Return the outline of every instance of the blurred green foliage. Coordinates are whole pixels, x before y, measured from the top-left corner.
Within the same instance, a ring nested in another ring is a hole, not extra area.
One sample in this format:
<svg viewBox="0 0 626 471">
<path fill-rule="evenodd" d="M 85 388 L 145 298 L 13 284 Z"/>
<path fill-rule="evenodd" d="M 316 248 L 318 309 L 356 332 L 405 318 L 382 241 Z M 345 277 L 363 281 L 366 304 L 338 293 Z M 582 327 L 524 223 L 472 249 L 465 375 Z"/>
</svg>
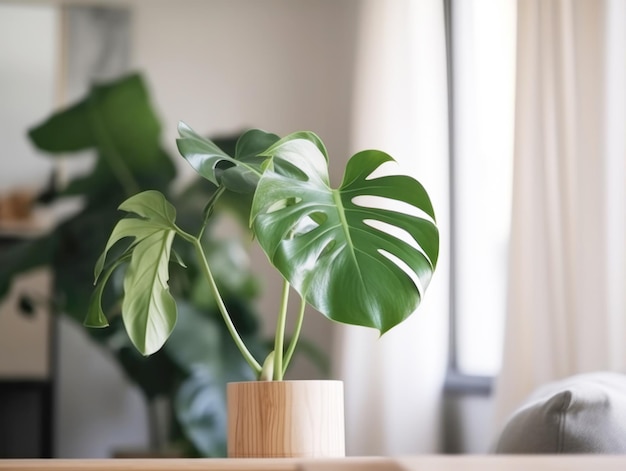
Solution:
<svg viewBox="0 0 626 471">
<path fill-rule="evenodd" d="M 22 241 L 0 256 L 0 299 L 5 297 L 15 277 L 37 267 L 49 267 L 53 274 L 52 296 L 49 302 L 54 313 L 66 316 L 82 324 L 93 292 L 93 267 L 120 215 L 117 209 L 120 203 L 136 192 L 149 189 L 160 190 L 177 206 L 179 224 L 190 232 L 201 219 L 204 206 L 217 187 L 200 178 L 176 193 L 173 188 L 176 171 L 172 160 L 160 143 L 161 128 L 141 75 L 134 74 L 113 82 L 94 86 L 83 100 L 56 113 L 28 132 L 33 144 L 51 157 L 70 157 L 79 151 L 96 151 L 96 161 L 90 173 L 73 180 L 63 189 L 48 188 L 40 203 L 53 203 L 68 197 L 81 197 L 83 207 L 42 237 Z M 167 398 L 173 410 L 169 446 L 179 446 L 187 456 L 221 456 L 225 454 L 225 382 L 252 379 L 252 372 L 232 343 L 208 290 L 203 286 L 198 265 L 171 269 L 170 287 L 180 312 L 178 324 L 166 346 L 151 357 L 142 357 L 132 346 L 119 315 L 119 303 L 122 287 L 120 274 L 116 273 L 103 297 L 103 307 L 112 324 L 106 329 L 85 329 L 93 340 L 115 358 L 129 380 L 139 388 L 150 405 L 160 398 Z M 237 238 L 219 239 L 210 225 L 204 233 L 204 247 L 236 326 L 248 344 L 263 357 L 267 351 L 267 343 L 259 335 L 259 320 L 251 304 L 259 290 L 247 266 L 246 254 Z M 241 221 L 247 221 L 247 215 L 240 210 L 250 206 L 241 200 L 248 196 L 232 194 L 222 198 L 218 212 L 229 208 Z M 19 302 L 26 312 L 31 311 L 36 300 L 25 293 Z M 216 143 L 229 151 L 236 141 L 236 136 L 232 139 L 217 139 Z M 187 243 L 174 247 L 181 255 L 192 249 Z M 196 258 L 183 256 L 184 261 Z"/>
</svg>

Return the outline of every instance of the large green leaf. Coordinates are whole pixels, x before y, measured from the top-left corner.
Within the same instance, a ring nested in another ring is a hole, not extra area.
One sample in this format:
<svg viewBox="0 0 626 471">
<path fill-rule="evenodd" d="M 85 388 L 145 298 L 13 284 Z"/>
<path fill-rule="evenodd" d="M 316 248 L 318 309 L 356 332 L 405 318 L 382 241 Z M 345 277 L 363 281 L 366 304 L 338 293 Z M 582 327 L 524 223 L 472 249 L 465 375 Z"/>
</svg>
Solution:
<svg viewBox="0 0 626 471">
<path fill-rule="evenodd" d="M 168 282 L 169 276 L 168 266 L 171 255 L 171 248 L 175 233 L 175 209 L 160 192 L 149 190 L 133 196 L 120 205 L 120 209 L 135 214 L 141 218 L 123 219 L 115 226 L 104 251 L 97 263 L 95 273 L 97 280 L 102 270 L 108 251 L 121 239 L 134 236 L 131 258 L 124 277 L 124 290 L 125 294 L 122 304 L 122 314 L 125 326 L 131 340 L 138 350 L 145 355 L 149 355 L 160 349 L 173 330 L 177 317 L 176 304 L 169 290 Z M 92 305 L 89 310 L 92 320 L 102 323 L 100 308 Z M 99 298 L 103 290 L 99 284 L 92 302 L 100 304 Z M 105 283 L 107 277 L 99 283 Z"/>
<path fill-rule="evenodd" d="M 315 142 L 300 135 L 292 135 L 281 140 L 265 152 L 265 156 L 290 163 L 307 175 L 300 180 L 268 169 L 260 179 L 255 193 L 251 215 L 253 228 L 260 244 L 272 263 L 307 301 L 330 319 L 344 323 L 374 327 L 384 333 L 410 315 L 418 306 L 436 265 L 438 254 L 438 235 L 431 203 L 422 185 L 411 177 L 400 175 L 373 177 L 372 173 L 385 163 L 393 160 L 388 154 L 372 150 L 358 153 L 349 160 L 340 189 L 330 189 L 325 156 Z M 411 212 L 388 205 L 389 201 L 412 206 Z"/>
<path fill-rule="evenodd" d="M 159 148 L 160 124 L 150 105 L 147 89 L 140 75 L 134 74 L 109 83 L 93 85 L 87 97 L 29 130 L 29 135 L 34 144 L 41 149 L 55 154 L 60 153 L 72 152 L 89 148 L 101 148 L 113 144 L 121 155 L 128 156 L 131 165 L 153 164 L 152 156 Z"/>
<path fill-rule="evenodd" d="M 97 161 L 91 173 L 70 183 L 65 194 L 82 194 L 91 199 L 111 198 L 112 185 L 120 185 L 127 191 L 136 192 L 143 188 L 165 188 L 175 176 L 175 168 L 170 158 L 162 149 L 160 143 L 161 126 L 151 106 L 147 89 L 140 75 L 133 74 L 115 81 L 93 86 L 86 98 L 52 116 L 29 130 L 29 136 L 36 147 L 53 154 L 71 156 L 73 152 L 94 148 L 98 154 Z"/>
</svg>

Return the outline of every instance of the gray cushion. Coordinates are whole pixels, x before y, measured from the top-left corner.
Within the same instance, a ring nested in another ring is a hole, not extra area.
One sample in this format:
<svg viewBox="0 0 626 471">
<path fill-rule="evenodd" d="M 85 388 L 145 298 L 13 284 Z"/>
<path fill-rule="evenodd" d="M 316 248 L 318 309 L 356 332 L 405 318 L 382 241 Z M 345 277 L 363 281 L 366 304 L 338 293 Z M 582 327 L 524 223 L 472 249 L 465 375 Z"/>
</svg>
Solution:
<svg viewBox="0 0 626 471">
<path fill-rule="evenodd" d="M 545 386 L 539 389 L 509 418 L 493 449 L 497 453 L 626 453 L 626 375 L 608 372 L 602 372 L 574 376 Z"/>
</svg>

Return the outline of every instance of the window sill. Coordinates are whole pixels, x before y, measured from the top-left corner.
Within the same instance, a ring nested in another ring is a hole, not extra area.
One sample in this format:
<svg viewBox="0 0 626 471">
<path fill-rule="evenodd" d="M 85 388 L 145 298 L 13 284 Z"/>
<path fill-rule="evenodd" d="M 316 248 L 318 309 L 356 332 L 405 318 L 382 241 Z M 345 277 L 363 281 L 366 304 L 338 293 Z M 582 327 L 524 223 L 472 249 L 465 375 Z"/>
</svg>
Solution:
<svg viewBox="0 0 626 471">
<path fill-rule="evenodd" d="M 466 374 L 452 370 L 448 370 L 444 383 L 444 391 L 446 394 L 463 395 L 488 396 L 492 394 L 494 386 L 494 377 L 488 376 L 479 376 Z"/>
</svg>

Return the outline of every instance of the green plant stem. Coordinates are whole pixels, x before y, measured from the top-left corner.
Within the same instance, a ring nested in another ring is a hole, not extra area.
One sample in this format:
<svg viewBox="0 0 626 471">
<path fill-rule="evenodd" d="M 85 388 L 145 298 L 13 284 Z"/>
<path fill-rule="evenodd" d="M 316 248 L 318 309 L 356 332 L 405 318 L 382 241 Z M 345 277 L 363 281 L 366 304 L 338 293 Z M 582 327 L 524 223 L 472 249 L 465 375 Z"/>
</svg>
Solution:
<svg viewBox="0 0 626 471">
<path fill-rule="evenodd" d="M 283 368 L 282 372 L 284 376 L 288 367 L 296 347 L 300 334 L 303 323 L 305 309 L 306 307 L 306 302 L 304 298 L 302 298 L 300 308 L 297 319 L 295 328 L 286 353 L 283 363 Z"/>
<path fill-rule="evenodd" d="M 215 204 L 219 198 L 224 192 L 226 188 L 221 184 L 210 198 L 203 211 L 203 223 L 198 236 L 196 239 L 201 240 L 205 230 L 208 224 L 209 219 L 213 213 Z"/>
<path fill-rule="evenodd" d="M 228 330 L 238 348 L 246 361 L 258 377 L 262 367 L 248 349 L 237 331 L 227 310 L 224 302 L 218 289 L 207 260 L 201 243 L 198 239 L 177 228 L 178 234 L 193 245 L 196 250 L 198 257 L 201 261 L 202 269 L 217 303 L 220 312 Z"/>
<path fill-rule="evenodd" d="M 274 380 L 281 381 L 284 375 L 283 370 L 284 344 L 284 339 L 288 301 L 290 286 L 288 281 L 284 279 L 280 310 L 277 321 L 277 325 L 275 334 L 274 357 Z"/>
</svg>

